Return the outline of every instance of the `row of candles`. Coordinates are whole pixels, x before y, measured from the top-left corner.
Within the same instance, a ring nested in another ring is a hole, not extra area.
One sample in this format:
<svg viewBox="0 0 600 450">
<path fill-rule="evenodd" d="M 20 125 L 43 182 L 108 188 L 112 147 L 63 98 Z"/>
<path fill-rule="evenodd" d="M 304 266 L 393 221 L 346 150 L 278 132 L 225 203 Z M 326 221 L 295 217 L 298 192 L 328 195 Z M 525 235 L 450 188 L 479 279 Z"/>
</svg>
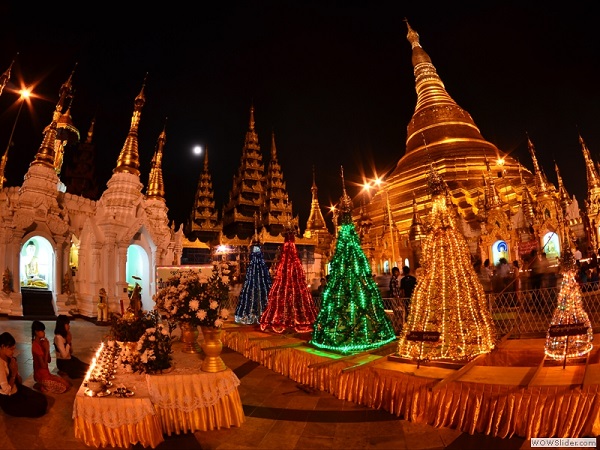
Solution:
<svg viewBox="0 0 600 450">
<path fill-rule="evenodd" d="M 110 380 L 115 378 L 117 358 L 120 349 L 116 346 L 114 341 L 110 341 L 107 346 L 103 341 L 100 345 L 90 363 L 89 369 L 84 379 L 84 384 L 90 388 L 90 384 L 100 383 L 104 389 L 110 382 Z"/>
</svg>

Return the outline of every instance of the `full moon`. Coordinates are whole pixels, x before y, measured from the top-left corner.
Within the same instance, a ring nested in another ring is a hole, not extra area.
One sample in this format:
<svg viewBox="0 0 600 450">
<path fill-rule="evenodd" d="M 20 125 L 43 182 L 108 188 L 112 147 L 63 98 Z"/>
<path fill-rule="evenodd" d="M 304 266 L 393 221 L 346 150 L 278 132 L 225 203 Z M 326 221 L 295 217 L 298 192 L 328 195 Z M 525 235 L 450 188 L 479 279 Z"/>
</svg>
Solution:
<svg viewBox="0 0 600 450">
<path fill-rule="evenodd" d="M 193 153 L 197 155 L 201 154 L 202 151 L 202 147 L 198 145 L 193 148 Z"/>
</svg>

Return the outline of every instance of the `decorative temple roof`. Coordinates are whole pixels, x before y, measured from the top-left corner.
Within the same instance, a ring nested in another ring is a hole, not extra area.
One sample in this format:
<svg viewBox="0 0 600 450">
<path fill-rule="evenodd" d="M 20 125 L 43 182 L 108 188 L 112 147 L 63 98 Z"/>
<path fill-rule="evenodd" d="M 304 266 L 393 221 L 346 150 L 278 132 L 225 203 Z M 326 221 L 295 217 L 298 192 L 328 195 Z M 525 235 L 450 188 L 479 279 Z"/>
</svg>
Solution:
<svg viewBox="0 0 600 450">
<path fill-rule="evenodd" d="M 205 150 L 203 169 L 200 175 L 195 196 L 194 206 L 193 206 L 189 220 L 187 233 L 194 236 L 205 242 L 216 240 L 222 230 L 222 226 L 218 218 L 218 212 L 215 206 L 214 193 L 212 178 L 209 168 L 209 159 L 208 146 Z"/>
<path fill-rule="evenodd" d="M 261 216 L 262 220 L 262 225 L 272 234 L 277 234 L 283 232 L 287 218 L 292 215 L 292 203 L 289 199 L 281 167 L 278 161 L 274 132 L 272 132 L 271 147 L 271 153 L 265 177 L 265 193 Z"/>
<path fill-rule="evenodd" d="M 231 237 L 235 235 L 243 239 L 253 236 L 254 218 L 254 212 L 260 212 L 264 200 L 265 190 L 264 166 L 257 134 L 255 129 L 254 108 L 252 104 L 250 111 L 249 127 L 246 133 L 239 168 L 233 179 L 233 184 L 229 194 L 229 199 L 223 208 L 222 222 L 224 234 Z"/>
</svg>

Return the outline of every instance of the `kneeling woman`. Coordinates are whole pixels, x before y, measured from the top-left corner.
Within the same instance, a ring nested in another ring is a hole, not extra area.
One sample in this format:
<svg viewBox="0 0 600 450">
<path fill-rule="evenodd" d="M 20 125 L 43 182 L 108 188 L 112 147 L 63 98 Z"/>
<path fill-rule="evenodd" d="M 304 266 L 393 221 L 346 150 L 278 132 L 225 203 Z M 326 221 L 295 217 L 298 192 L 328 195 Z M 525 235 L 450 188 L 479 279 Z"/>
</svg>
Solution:
<svg viewBox="0 0 600 450">
<path fill-rule="evenodd" d="M 65 315 L 58 315 L 54 333 L 54 342 L 56 353 L 56 363 L 58 370 L 67 374 L 72 379 L 84 378 L 90 366 L 73 355 L 72 335 L 70 329 L 70 318 Z"/>
<path fill-rule="evenodd" d="M 13 336 L 9 332 L 0 333 L 0 407 L 6 414 L 17 417 L 29 417 L 36 418 L 45 415 L 47 411 L 48 403 L 46 396 L 22 384 L 22 379 L 18 370 L 18 364 L 14 354 L 16 342 Z"/>
<path fill-rule="evenodd" d="M 45 325 L 41 322 L 36 320 L 32 322 L 32 350 L 34 373 L 34 379 L 39 385 L 41 391 L 47 393 L 65 393 L 71 386 L 70 382 L 57 375 L 53 375 L 49 369 L 49 363 L 51 362 L 50 345 L 48 340 L 45 335 Z"/>
</svg>

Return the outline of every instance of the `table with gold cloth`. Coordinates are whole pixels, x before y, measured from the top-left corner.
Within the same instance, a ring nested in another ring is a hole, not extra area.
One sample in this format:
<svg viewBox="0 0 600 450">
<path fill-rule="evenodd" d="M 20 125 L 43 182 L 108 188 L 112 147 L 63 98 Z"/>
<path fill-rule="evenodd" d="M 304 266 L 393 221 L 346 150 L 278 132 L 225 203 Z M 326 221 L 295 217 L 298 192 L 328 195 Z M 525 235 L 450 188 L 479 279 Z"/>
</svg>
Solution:
<svg viewBox="0 0 600 450">
<path fill-rule="evenodd" d="M 157 375 L 132 374 L 118 371 L 114 380 L 112 389 L 123 385 L 136 393 L 130 398 L 118 398 L 113 395 L 102 397 L 90 397 L 85 394 L 86 388 L 82 385 L 76 395 L 73 410 L 75 436 L 83 441 L 86 445 L 98 447 L 126 447 L 140 443 L 145 447 L 155 447 L 164 441 L 164 434 L 170 435 L 197 431 L 205 431 L 241 425 L 246 420 L 237 387 L 241 383 L 231 369 L 217 373 L 208 373 L 200 371 L 201 355 L 181 353 L 181 343 L 175 343 L 173 371 Z"/>
<path fill-rule="evenodd" d="M 480 364 L 472 366 L 464 375 L 445 383 L 440 382 L 455 373 L 454 369 L 412 364 L 389 360 L 386 356 L 366 355 L 353 359 L 314 348 L 298 338 L 262 332 L 241 327 L 227 326 L 222 339 L 225 345 L 250 359 L 295 381 L 332 394 L 336 397 L 375 409 L 381 409 L 407 420 L 456 429 L 472 434 L 481 433 L 497 437 L 594 437 L 600 435 L 600 351 L 594 349 L 588 364 L 538 368 L 544 352 L 544 339 L 515 340 L 484 358 Z"/>
</svg>

